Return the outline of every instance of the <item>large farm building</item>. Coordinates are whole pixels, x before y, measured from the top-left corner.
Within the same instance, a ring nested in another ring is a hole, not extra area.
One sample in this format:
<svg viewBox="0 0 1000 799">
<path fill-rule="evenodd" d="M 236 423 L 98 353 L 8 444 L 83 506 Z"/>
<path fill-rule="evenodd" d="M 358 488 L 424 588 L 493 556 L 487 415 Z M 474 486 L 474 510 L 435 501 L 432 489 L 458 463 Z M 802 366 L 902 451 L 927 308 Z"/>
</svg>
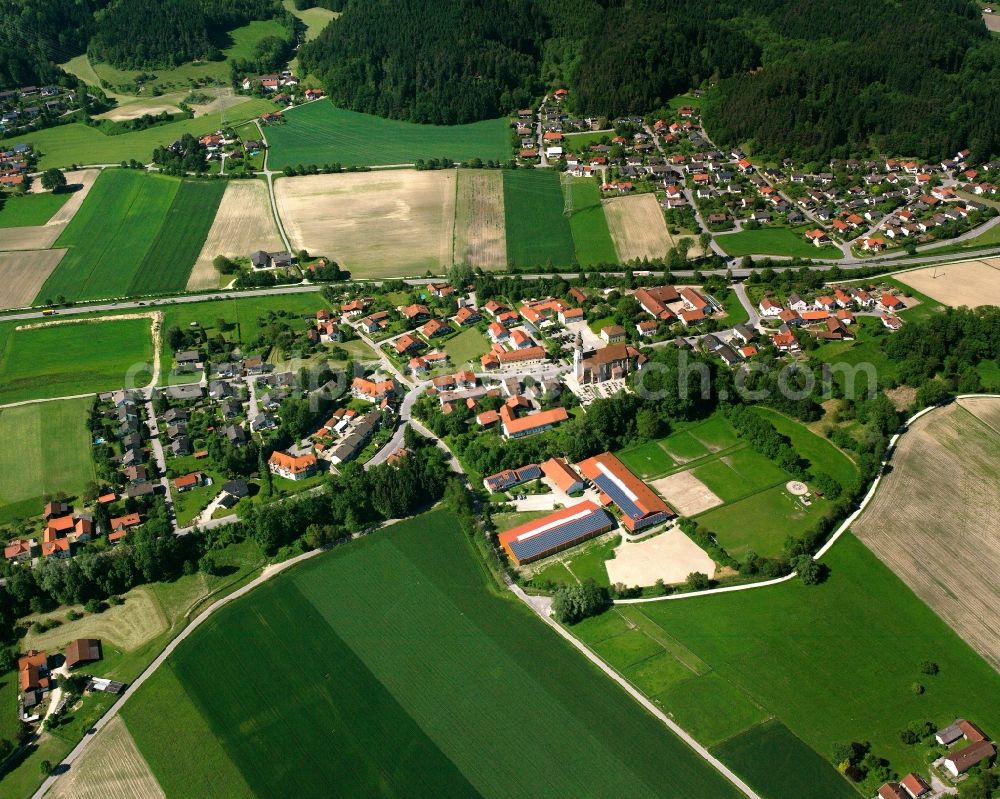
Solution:
<svg viewBox="0 0 1000 799">
<path fill-rule="evenodd" d="M 614 528 L 616 523 L 612 516 L 591 501 L 584 501 L 531 522 L 519 526 L 500 534 L 499 539 L 502 546 L 518 566 L 561 551 Z"/>
<path fill-rule="evenodd" d="M 602 504 L 614 503 L 622 513 L 622 523 L 631 533 L 665 521 L 676 515 L 657 494 L 635 475 L 612 453 L 604 453 L 580 462 L 577 466 L 581 473 L 602 492 Z"/>
</svg>

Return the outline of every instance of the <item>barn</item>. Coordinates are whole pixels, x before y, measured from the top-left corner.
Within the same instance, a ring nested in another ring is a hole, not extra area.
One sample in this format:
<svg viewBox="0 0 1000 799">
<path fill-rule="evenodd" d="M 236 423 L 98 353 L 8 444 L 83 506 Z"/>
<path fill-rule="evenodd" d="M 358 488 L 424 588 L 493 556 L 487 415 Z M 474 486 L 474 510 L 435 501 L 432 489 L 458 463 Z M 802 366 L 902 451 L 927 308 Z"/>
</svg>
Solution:
<svg viewBox="0 0 1000 799">
<path fill-rule="evenodd" d="M 522 565 L 566 549 L 614 528 L 615 520 L 604 510 L 591 501 L 585 501 L 499 534 L 499 541 L 515 564 Z"/>
<path fill-rule="evenodd" d="M 610 453 L 604 453 L 580 462 L 576 468 L 602 492 L 602 504 L 614 503 L 622 513 L 624 526 L 632 533 L 665 521 L 676 515 L 670 507 L 651 489 L 625 466 L 617 457 Z"/>
</svg>

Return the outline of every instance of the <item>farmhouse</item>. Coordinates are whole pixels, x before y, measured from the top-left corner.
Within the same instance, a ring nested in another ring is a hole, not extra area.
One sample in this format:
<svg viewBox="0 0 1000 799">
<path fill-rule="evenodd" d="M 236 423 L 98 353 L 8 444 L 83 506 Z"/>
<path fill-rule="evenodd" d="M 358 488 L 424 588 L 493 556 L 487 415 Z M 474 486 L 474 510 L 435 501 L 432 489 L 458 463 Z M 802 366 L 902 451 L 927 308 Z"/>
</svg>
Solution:
<svg viewBox="0 0 1000 799">
<path fill-rule="evenodd" d="M 498 535 L 501 545 L 515 564 L 522 565 L 566 549 L 614 528 L 616 522 L 608 513 L 590 501 L 584 501 L 573 506 L 563 509 L 534 521 L 519 526 Z"/>
<path fill-rule="evenodd" d="M 37 539 L 14 539 L 7 544 L 4 549 L 4 558 L 12 563 L 28 561 L 37 556 L 39 551 L 39 547 Z"/>
<path fill-rule="evenodd" d="M 943 763 L 944 767 L 953 777 L 957 777 L 978 764 L 988 762 L 996 753 L 995 747 L 990 741 L 980 740 L 965 747 L 954 751 L 944 758 Z"/>
<path fill-rule="evenodd" d="M 27 654 L 18 658 L 18 669 L 20 690 L 24 692 L 35 691 L 45 691 L 49 689 L 48 666 L 47 654 L 43 651 L 29 650 Z"/>
<path fill-rule="evenodd" d="M 661 287 L 645 288 L 639 289 L 635 294 L 635 298 L 645 312 L 657 319 L 665 321 L 669 321 L 674 318 L 673 312 L 667 307 L 669 303 L 678 302 L 680 297 L 674 286 L 659 286 Z"/>
<path fill-rule="evenodd" d="M 623 515 L 623 524 L 631 533 L 665 521 L 676 514 L 643 482 L 630 471 L 617 457 L 610 453 L 604 453 L 577 464 L 578 470 L 602 492 L 602 504 L 615 504 Z"/>
<path fill-rule="evenodd" d="M 268 463 L 271 472 L 290 480 L 303 480 L 309 478 L 315 473 L 317 463 L 315 455 L 309 454 L 298 456 L 292 456 L 286 453 L 275 451 L 271 456 Z"/>
<path fill-rule="evenodd" d="M 906 793 L 910 799 L 918 799 L 931 791 L 931 786 L 921 777 L 915 773 L 910 772 L 900 782 L 900 786 Z"/>
<path fill-rule="evenodd" d="M 485 487 L 491 494 L 505 491 L 530 481 L 538 479 L 542 476 L 542 471 L 537 464 L 530 464 L 517 469 L 508 469 L 485 478 L 483 482 Z"/>
<path fill-rule="evenodd" d="M 907 795 L 897 783 L 885 783 L 878 791 L 877 799 L 908 799 Z"/>
</svg>

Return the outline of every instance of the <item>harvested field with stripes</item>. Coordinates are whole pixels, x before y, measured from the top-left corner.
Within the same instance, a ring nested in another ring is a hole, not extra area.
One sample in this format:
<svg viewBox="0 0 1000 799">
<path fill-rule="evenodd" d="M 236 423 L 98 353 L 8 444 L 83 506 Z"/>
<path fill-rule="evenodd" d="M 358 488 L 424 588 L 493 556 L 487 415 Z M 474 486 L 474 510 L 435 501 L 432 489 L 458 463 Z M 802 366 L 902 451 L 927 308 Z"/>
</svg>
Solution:
<svg viewBox="0 0 1000 799">
<path fill-rule="evenodd" d="M 44 283 L 55 269 L 66 252 L 65 248 L 47 250 L 0 252 L 0 309 L 12 309 L 30 306 L 35 299 Z"/>
<path fill-rule="evenodd" d="M 1000 305 L 1000 257 L 923 268 L 897 275 L 897 280 L 938 301 L 951 307 L 967 306 L 971 308 L 987 305 Z"/>
<path fill-rule="evenodd" d="M 604 201 L 604 209 L 610 231 L 620 261 L 626 263 L 635 259 L 659 259 L 664 257 L 674 242 L 667 228 L 663 213 L 653 194 L 641 194 L 614 198 Z"/>
<path fill-rule="evenodd" d="M 187 290 L 214 289 L 219 286 L 220 276 L 213 264 L 214 258 L 219 255 L 230 257 L 246 257 L 256 250 L 281 251 L 284 247 L 271 211 L 266 185 L 261 180 L 232 180 L 227 185 L 214 220 L 187 283 Z"/>
<path fill-rule="evenodd" d="M 506 267 L 507 257 L 504 206 L 503 173 L 498 170 L 460 170 L 457 175 L 456 217 L 455 224 L 453 259 L 455 263 L 465 263 L 473 267 L 492 268 Z"/>
<path fill-rule="evenodd" d="M 918 420 L 901 439 L 892 459 L 893 470 L 884 477 L 873 502 L 852 528 L 862 541 L 953 629 L 996 668 L 1000 669 L 1000 633 L 995 622 L 1000 615 L 1000 589 L 995 578 L 1000 571 L 1000 422 L 1000 398 L 964 399 L 933 411 Z"/>
</svg>

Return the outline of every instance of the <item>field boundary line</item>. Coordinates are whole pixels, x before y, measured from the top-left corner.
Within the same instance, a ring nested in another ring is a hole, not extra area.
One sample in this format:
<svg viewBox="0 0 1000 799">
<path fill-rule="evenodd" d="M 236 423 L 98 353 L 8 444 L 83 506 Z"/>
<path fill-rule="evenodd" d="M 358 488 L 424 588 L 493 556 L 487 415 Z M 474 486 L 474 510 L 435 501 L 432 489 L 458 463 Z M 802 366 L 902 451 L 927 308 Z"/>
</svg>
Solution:
<svg viewBox="0 0 1000 799">
<path fill-rule="evenodd" d="M 647 698 L 617 671 L 606 663 L 586 645 L 549 616 L 547 612 L 532 603 L 522 589 L 514 583 L 510 583 L 508 587 L 515 595 L 549 626 L 624 690 L 641 706 L 674 733 L 698 755 L 749 799 L 763 799 L 752 788 L 701 744 L 694 737 L 668 716 Z"/>
<path fill-rule="evenodd" d="M 900 431 L 891 438 L 881 462 L 879 470 L 868 491 L 855 511 L 846 518 L 829 539 L 812 557 L 814 561 L 819 561 L 850 528 L 866 509 L 874 497 L 900 437 L 908 431 L 913 423 L 942 405 L 933 405 L 920 410 L 904 422 Z M 788 582 L 797 576 L 796 571 L 788 575 L 770 580 L 739 585 L 658 597 L 648 597 L 612 600 L 614 605 L 625 604 L 640 604 L 654 602 L 690 599 L 714 595 L 761 588 Z M 986 398 L 1000 399 L 1000 394 L 975 393 L 957 395 L 951 402 L 963 399 Z"/>
</svg>

